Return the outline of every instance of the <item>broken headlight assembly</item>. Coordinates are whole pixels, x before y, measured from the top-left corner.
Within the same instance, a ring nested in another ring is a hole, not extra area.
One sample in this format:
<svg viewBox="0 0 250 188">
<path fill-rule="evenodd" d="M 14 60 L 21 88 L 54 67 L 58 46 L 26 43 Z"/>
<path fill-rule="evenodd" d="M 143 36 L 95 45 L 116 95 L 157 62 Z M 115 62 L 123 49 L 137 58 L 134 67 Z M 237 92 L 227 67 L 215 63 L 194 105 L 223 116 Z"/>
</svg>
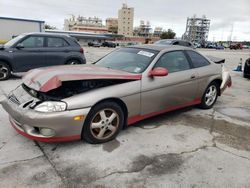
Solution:
<svg viewBox="0 0 250 188">
<path fill-rule="evenodd" d="M 37 105 L 34 109 L 35 111 L 42 112 L 58 112 L 65 111 L 67 106 L 65 102 L 53 101 L 45 101 L 47 102 L 43 102 Z"/>
</svg>

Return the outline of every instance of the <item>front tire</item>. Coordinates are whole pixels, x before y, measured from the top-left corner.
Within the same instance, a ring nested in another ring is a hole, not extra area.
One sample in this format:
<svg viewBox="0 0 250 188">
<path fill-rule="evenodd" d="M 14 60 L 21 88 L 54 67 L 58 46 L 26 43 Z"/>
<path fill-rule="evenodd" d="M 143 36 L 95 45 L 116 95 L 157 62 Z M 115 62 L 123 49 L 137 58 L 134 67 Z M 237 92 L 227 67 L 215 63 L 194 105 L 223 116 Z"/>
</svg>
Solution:
<svg viewBox="0 0 250 188">
<path fill-rule="evenodd" d="M 11 75 L 11 71 L 9 65 L 4 62 L 0 62 L 0 81 L 9 79 L 10 75 Z"/>
<path fill-rule="evenodd" d="M 210 83 L 208 87 L 206 89 L 203 95 L 202 100 L 200 106 L 200 108 L 204 109 L 208 109 L 212 108 L 215 103 L 217 100 L 219 91 L 219 87 L 217 83 L 215 82 L 211 82 L 213 83 Z"/>
<path fill-rule="evenodd" d="M 111 102 L 104 102 L 95 106 L 89 113 L 85 121 L 82 134 L 83 139 L 89 143 L 94 144 L 104 143 L 113 140 L 119 133 L 124 123 L 124 114 L 122 109 L 117 103 Z"/>
</svg>

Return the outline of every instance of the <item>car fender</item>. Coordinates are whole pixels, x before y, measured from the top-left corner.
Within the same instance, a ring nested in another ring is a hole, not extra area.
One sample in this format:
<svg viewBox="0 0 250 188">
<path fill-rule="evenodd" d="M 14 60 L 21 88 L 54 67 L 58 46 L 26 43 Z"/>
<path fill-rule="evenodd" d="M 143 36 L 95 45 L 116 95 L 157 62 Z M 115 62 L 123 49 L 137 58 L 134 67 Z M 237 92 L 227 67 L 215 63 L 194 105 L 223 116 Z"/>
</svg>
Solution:
<svg viewBox="0 0 250 188">
<path fill-rule="evenodd" d="M 13 72 L 13 68 L 12 59 L 9 57 L 4 55 L 0 55 L 0 61 L 2 61 L 6 63 L 10 66 L 10 67 Z"/>
</svg>

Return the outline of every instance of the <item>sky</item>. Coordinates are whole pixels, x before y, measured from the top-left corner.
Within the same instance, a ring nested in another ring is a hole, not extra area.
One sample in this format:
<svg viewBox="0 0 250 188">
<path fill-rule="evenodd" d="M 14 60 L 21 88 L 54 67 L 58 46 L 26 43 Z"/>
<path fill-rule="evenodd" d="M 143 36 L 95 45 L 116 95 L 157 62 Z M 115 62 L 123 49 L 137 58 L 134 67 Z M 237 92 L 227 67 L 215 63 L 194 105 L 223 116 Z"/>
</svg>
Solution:
<svg viewBox="0 0 250 188">
<path fill-rule="evenodd" d="M 152 27 L 160 26 L 167 30 L 169 28 L 173 29 L 180 38 L 185 31 L 187 17 L 191 17 L 194 15 L 200 17 L 204 15 L 211 20 L 211 23 L 209 35 L 209 40 L 212 41 L 228 40 L 232 32 L 232 40 L 237 41 L 250 41 L 250 0 L 169 0 L 105 0 L 26 0 L 0 0 L 0 16 L 42 20 L 51 25 L 55 26 L 59 29 L 63 29 L 64 18 L 69 18 L 72 14 L 77 16 L 92 17 L 96 16 L 102 18 L 104 20 L 109 17 L 118 17 L 118 9 L 122 7 L 122 3 L 127 3 L 129 7 L 134 7 L 135 10 L 134 25 L 138 27 L 140 20 L 150 21 Z"/>
</svg>

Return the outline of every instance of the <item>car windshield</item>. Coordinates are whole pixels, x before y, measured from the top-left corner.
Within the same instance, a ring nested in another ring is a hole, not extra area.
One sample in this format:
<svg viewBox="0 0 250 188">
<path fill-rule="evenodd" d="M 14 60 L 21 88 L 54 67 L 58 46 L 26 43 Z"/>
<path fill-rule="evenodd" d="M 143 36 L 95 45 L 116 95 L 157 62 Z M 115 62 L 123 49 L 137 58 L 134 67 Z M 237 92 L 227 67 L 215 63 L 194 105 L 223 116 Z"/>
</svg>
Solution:
<svg viewBox="0 0 250 188">
<path fill-rule="evenodd" d="M 4 47 L 8 48 L 12 46 L 26 35 L 20 35 L 16 37 L 4 44 Z"/>
<path fill-rule="evenodd" d="M 158 51 L 146 49 L 132 48 L 122 48 L 112 52 L 95 63 L 98 66 L 106 67 L 111 69 L 120 70 L 132 73 L 142 73 L 149 65 L 154 58 L 158 53 Z"/>
</svg>

